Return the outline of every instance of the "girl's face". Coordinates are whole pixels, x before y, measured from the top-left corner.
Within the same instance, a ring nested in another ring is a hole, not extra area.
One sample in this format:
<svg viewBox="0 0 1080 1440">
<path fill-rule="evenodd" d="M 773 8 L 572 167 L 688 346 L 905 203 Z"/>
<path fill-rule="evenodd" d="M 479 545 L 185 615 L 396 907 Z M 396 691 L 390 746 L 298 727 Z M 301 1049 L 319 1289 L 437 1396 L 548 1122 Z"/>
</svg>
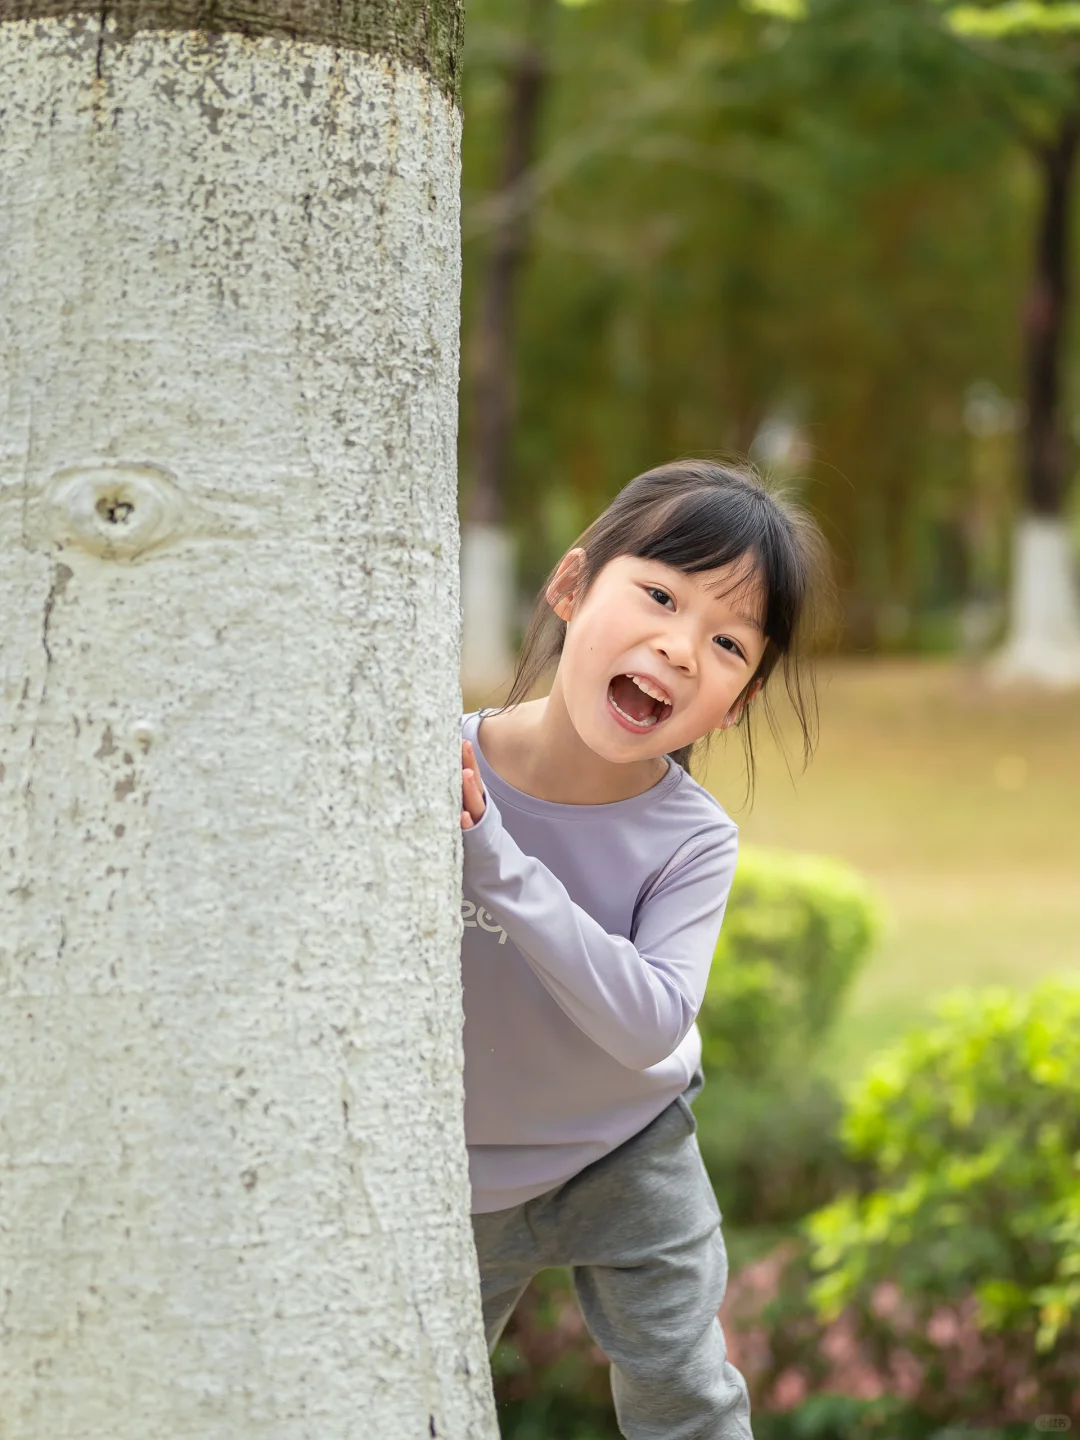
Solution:
<svg viewBox="0 0 1080 1440">
<path fill-rule="evenodd" d="M 553 608 L 568 625 L 556 679 L 566 711 L 581 739 L 598 755 L 613 762 L 637 762 L 670 753 L 735 720 L 761 684 L 747 689 L 764 653 L 766 638 L 761 629 L 765 606 L 763 583 L 747 557 L 725 568 L 688 574 L 660 562 L 622 555 L 606 565 L 582 600 L 576 592 Z M 620 677 L 638 675 L 670 700 L 656 723 L 639 728 L 619 715 L 619 708 L 639 709 L 641 703 Z M 557 573 L 561 579 L 569 567 L 575 570 L 586 553 L 578 547 L 564 557 Z"/>
</svg>

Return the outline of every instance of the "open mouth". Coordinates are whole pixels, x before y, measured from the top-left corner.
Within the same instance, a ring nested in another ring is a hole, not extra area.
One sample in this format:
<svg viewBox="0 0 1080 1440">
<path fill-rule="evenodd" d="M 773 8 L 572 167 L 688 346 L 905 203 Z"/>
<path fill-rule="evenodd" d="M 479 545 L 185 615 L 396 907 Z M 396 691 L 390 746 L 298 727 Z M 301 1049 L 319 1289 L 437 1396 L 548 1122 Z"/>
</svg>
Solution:
<svg viewBox="0 0 1080 1440">
<path fill-rule="evenodd" d="M 644 731 L 660 725 L 671 713 L 673 705 L 646 694 L 629 675 L 616 675 L 609 684 L 608 701 L 621 719 L 633 729 Z"/>
</svg>

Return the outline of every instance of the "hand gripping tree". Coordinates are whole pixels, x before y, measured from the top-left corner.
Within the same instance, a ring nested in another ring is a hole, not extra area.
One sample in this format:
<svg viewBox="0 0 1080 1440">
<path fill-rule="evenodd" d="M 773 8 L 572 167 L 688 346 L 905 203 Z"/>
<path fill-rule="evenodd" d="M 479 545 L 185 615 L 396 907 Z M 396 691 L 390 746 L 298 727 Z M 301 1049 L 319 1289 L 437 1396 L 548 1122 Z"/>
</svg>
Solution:
<svg viewBox="0 0 1080 1440">
<path fill-rule="evenodd" d="M 358 9 L 284 0 L 0 0 L 0 682 L 2 686 L 0 974 L 0 1427 L 6 1440 L 259 1440 L 424 1437 L 491 1440 L 496 1431 L 475 1280 L 461 1114 L 458 545 L 455 458 L 459 275 L 459 0 L 370 0 Z"/>
</svg>

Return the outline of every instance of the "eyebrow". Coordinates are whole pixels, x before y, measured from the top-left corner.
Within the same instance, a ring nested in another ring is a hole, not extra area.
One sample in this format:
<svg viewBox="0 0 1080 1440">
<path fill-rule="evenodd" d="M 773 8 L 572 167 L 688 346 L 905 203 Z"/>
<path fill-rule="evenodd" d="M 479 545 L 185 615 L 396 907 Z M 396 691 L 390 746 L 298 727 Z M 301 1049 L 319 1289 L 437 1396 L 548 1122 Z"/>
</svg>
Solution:
<svg viewBox="0 0 1080 1440">
<path fill-rule="evenodd" d="M 732 618 L 745 623 L 760 634 L 764 635 L 764 628 L 762 622 L 756 617 L 744 611 L 738 610 L 732 612 Z M 708 593 L 718 600 L 723 600 L 726 594 L 739 589 L 742 582 L 738 582 L 724 591 L 709 590 Z M 673 567 L 660 562 L 651 562 L 678 575 L 685 581 L 688 577 L 682 572 Z"/>
<path fill-rule="evenodd" d="M 764 634 L 762 624 L 757 618 L 741 611 L 733 612 L 733 618 L 743 622 L 760 633 Z"/>
</svg>

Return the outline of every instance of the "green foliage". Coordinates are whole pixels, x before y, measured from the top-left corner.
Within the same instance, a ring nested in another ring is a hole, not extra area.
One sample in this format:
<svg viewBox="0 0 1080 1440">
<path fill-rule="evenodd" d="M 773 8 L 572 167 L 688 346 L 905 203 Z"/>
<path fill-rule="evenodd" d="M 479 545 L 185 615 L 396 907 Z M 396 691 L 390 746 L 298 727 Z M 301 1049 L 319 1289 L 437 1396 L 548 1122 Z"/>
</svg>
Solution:
<svg viewBox="0 0 1080 1440">
<path fill-rule="evenodd" d="M 695 1106 L 700 1150 L 727 1224 L 738 1228 L 781 1227 L 794 1224 L 811 1210 L 827 1203 L 846 1187 L 857 1183 L 863 1172 L 847 1158 L 837 1134 L 843 1107 L 834 1085 L 817 1075 L 749 1081 L 713 1072 Z"/>
<path fill-rule="evenodd" d="M 814 1395 L 793 1409 L 782 1412 L 756 1415 L 754 1422 L 755 1440 L 1031 1440 L 1031 1425 L 1024 1423 L 991 1428 L 979 1428 L 966 1424 L 951 1428 L 941 1428 L 940 1424 L 911 1410 L 903 1401 L 887 1395 L 875 1400 L 865 1400 L 841 1393 L 823 1392 Z"/>
<path fill-rule="evenodd" d="M 788 854 L 746 846 L 742 849 L 699 1020 L 707 1084 L 696 1106 L 702 1153 L 726 1219 L 738 1225 L 773 1225 L 793 1222 L 855 1178 L 836 1136 L 842 1106 L 832 1085 L 808 1073 L 860 966 L 865 962 L 881 924 L 878 909 L 864 881 L 845 863 L 817 856 Z"/>
<path fill-rule="evenodd" d="M 963 5 L 950 8 L 947 15 L 948 24 L 959 34 L 996 39 L 1018 34 L 1044 33 L 1080 30 L 1080 3 L 1044 3 L 1040 0 L 1010 0 L 1006 3 L 987 6 Z"/>
<path fill-rule="evenodd" d="M 741 853 L 698 1024 L 702 1033 L 704 1067 L 714 1075 L 752 1080 L 804 1067 L 823 1041 L 858 970 L 865 961 L 881 926 L 880 912 L 864 880 L 846 863 L 816 856 L 792 855 L 745 846 Z"/>
<path fill-rule="evenodd" d="M 848 1192 L 810 1217 L 803 1227 L 813 1246 L 811 1262 L 818 1274 L 810 1294 L 820 1317 L 829 1321 L 851 1304 L 867 1314 L 870 1293 L 882 1281 L 894 1282 L 912 1310 L 914 1329 L 908 1340 L 916 1348 L 935 1306 L 974 1295 L 979 1330 L 1009 1338 L 1011 1350 L 1028 1355 L 1031 1371 L 1051 1394 L 1065 1357 L 1080 1354 L 1080 983 L 1061 979 L 1047 982 L 1025 997 L 997 988 L 973 995 L 955 994 L 938 1003 L 939 1025 L 913 1034 L 874 1065 L 853 1094 L 840 1134 L 850 1155 L 874 1166 L 874 1183 L 867 1193 Z"/>
<path fill-rule="evenodd" d="M 1067 97 L 1062 30 L 996 43 L 949 28 L 961 8 L 931 0 L 810 0 L 800 20 L 797 0 L 623 0 L 621 4 L 553 5 L 538 150 L 523 200 L 528 219 L 527 258 L 515 298 L 515 452 L 502 490 L 518 546 L 521 589 L 532 592 L 563 548 L 632 475 L 676 454 L 748 451 L 769 416 L 789 415 L 799 440 L 782 461 L 759 449 L 817 513 L 835 550 L 849 642 L 865 649 L 881 644 L 891 614 L 912 617 L 895 642 L 910 650 L 931 634 L 918 617 L 962 604 L 978 587 L 1000 595 L 1007 576 L 1014 438 L 981 442 L 965 428 L 964 395 L 974 380 L 989 380 L 1011 399 L 1022 389 L 1019 316 L 1028 283 L 1036 186 L 1018 133 L 1044 134 Z M 473 420 L 469 367 L 505 155 L 507 76 L 532 7 L 473 0 L 466 37 L 463 151 L 463 458 L 468 456 Z M 963 6 L 999 27 L 1016 7 Z M 1044 5 L 1038 16 L 1056 24 L 1076 6 Z M 1080 328 L 1066 338 L 1074 376 Z M 1076 407 L 1074 379 L 1064 397 L 1066 416 Z"/>
<path fill-rule="evenodd" d="M 806 12 L 806 0 L 742 0 L 749 11 L 791 20 L 802 19 Z"/>
</svg>

